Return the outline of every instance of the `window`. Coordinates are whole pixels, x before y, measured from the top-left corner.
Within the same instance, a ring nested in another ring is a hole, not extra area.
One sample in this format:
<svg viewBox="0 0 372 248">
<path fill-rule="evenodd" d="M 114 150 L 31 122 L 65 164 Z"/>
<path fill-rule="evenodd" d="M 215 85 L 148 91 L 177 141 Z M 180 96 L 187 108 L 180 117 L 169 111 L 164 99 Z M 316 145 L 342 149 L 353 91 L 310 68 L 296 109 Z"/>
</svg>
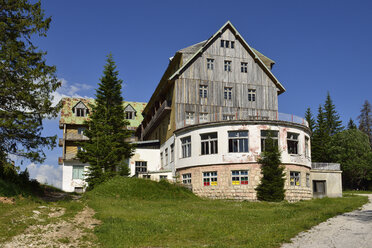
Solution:
<svg viewBox="0 0 372 248">
<path fill-rule="evenodd" d="M 288 153 L 291 154 L 298 154 L 298 138 L 299 134 L 293 133 L 288 132 L 287 135 L 287 143 Z"/>
<path fill-rule="evenodd" d="M 83 135 L 86 128 L 84 127 L 78 127 L 78 134 Z"/>
<path fill-rule="evenodd" d="M 256 90 L 254 89 L 248 89 L 248 101 L 255 101 L 256 99 Z"/>
<path fill-rule="evenodd" d="M 186 124 L 194 124 L 194 112 L 186 112 Z"/>
<path fill-rule="evenodd" d="M 218 153 L 218 146 L 217 141 L 218 143 L 217 136 L 217 132 L 213 132 L 215 133 L 211 133 L 201 134 L 201 155 L 216 154 Z"/>
<path fill-rule="evenodd" d="M 248 131 L 230 131 L 228 132 L 229 146 L 229 152 L 234 153 L 244 152 L 248 152 Z"/>
<path fill-rule="evenodd" d="M 182 174 L 182 183 L 185 184 L 191 184 L 191 173 L 185 173 L 187 174 Z"/>
<path fill-rule="evenodd" d="M 241 62 L 241 72 L 243 73 L 247 73 L 247 69 L 248 63 L 244 62 Z"/>
<path fill-rule="evenodd" d="M 138 173 L 147 172 L 147 161 L 135 161 L 135 171 L 136 175 Z"/>
<path fill-rule="evenodd" d="M 227 114 L 223 115 L 223 120 L 235 120 L 236 118 L 235 119 L 236 116 L 232 114 Z"/>
<path fill-rule="evenodd" d="M 224 71 L 226 71 L 230 72 L 231 70 L 231 61 L 225 60 L 224 63 Z"/>
<path fill-rule="evenodd" d="M 202 123 L 208 122 L 208 113 L 200 113 L 199 116 L 199 122 Z"/>
<path fill-rule="evenodd" d="M 300 172 L 295 172 L 291 171 L 290 174 L 290 185 L 293 186 L 300 186 Z"/>
<path fill-rule="evenodd" d="M 306 173 L 306 186 L 309 187 L 310 187 L 310 174 L 308 173 Z"/>
<path fill-rule="evenodd" d="M 76 108 L 76 116 L 79 117 L 84 117 L 86 113 L 85 109 L 83 108 Z"/>
<path fill-rule="evenodd" d="M 206 85 L 200 85 L 199 88 L 199 94 L 200 98 L 207 98 L 207 96 L 208 86 Z"/>
<path fill-rule="evenodd" d="M 181 139 L 182 153 L 182 158 L 191 157 L 191 136 L 189 136 Z"/>
<path fill-rule="evenodd" d="M 234 49 L 235 42 L 233 41 L 231 41 L 231 48 Z"/>
<path fill-rule="evenodd" d="M 235 42 L 233 41 L 225 40 L 221 40 L 220 46 L 223 48 L 229 48 L 229 47 L 233 49 L 234 49 L 235 45 Z"/>
<path fill-rule="evenodd" d="M 168 148 L 166 148 L 165 151 L 165 159 L 164 164 L 167 165 L 168 163 Z"/>
<path fill-rule="evenodd" d="M 160 156 L 160 162 L 162 168 L 163 166 L 163 154 L 161 151 Z"/>
<path fill-rule="evenodd" d="M 75 165 L 73 166 L 72 175 L 72 179 L 84 179 L 84 166 Z"/>
<path fill-rule="evenodd" d="M 151 176 L 149 175 L 143 175 L 142 178 L 147 179 L 151 179 Z"/>
<path fill-rule="evenodd" d="M 212 70 L 214 69 L 214 59 L 207 59 L 207 69 Z"/>
<path fill-rule="evenodd" d="M 171 144 L 170 148 L 171 152 L 170 158 L 171 156 L 171 161 L 169 162 L 173 162 L 174 160 L 174 144 Z"/>
<path fill-rule="evenodd" d="M 221 40 L 221 47 L 222 47 L 226 46 L 225 45 L 224 46 L 225 42 L 224 40 Z"/>
<path fill-rule="evenodd" d="M 127 111 L 125 113 L 125 119 L 131 120 L 129 119 L 134 119 L 135 115 L 135 112 Z"/>
<path fill-rule="evenodd" d="M 217 172 L 215 171 L 211 172 L 203 172 L 203 180 L 204 186 L 217 186 Z"/>
<path fill-rule="evenodd" d="M 308 158 L 310 157 L 309 146 L 309 139 L 306 135 L 305 138 L 305 157 Z"/>
<path fill-rule="evenodd" d="M 270 135 L 273 140 L 275 146 L 278 146 L 278 131 L 268 130 L 261 130 L 261 151 L 264 152 L 266 148 L 266 140 L 269 136 Z"/>
<path fill-rule="evenodd" d="M 224 99 L 229 100 L 233 99 L 232 98 L 232 87 L 224 87 Z"/>
<path fill-rule="evenodd" d="M 160 180 L 167 180 L 167 175 L 160 175 Z"/>
<path fill-rule="evenodd" d="M 225 48 L 229 48 L 230 41 L 226 40 L 225 41 Z"/>
<path fill-rule="evenodd" d="M 232 173 L 232 184 L 235 185 L 248 185 L 248 170 L 233 170 Z"/>
</svg>

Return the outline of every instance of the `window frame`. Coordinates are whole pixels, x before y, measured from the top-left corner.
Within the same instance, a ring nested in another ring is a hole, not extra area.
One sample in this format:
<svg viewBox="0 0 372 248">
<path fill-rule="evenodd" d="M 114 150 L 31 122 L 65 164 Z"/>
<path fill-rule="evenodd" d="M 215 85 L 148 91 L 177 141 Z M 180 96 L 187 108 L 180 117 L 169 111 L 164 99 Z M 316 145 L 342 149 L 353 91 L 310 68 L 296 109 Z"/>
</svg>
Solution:
<svg viewBox="0 0 372 248">
<path fill-rule="evenodd" d="M 209 114 L 207 113 L 199 113 L 199 123 L 205 123 L 209 121 Z"/>
<path fill-rule="evenodd" d="M 249 170 L 232 170 L 231 173 L 231 181 L 232 185 L 248 185 L 249 183 Z"/>
<path fill-rule="evenodd" d="M 185 173 L 183 174 L 182 175 L 182 183 L 185 184 L 192 184 L 192 174 L 190 173 Z"/>
<path fill-rule="evenodd" d="M 142 173 L 146 173 L 147 171 L 147 161 L 135 161 L 135 174 Z"/>
<path fill-rule="evenodd" d="M 248 89 L 248 101 L 251 102 L 255 102 L 256 100 L 256 89 Z"/>
<path fill-rule="evenodd" d="M 174 143 L 170 145 L 170 160 L 171 158 L 170 163 L 174 162 Z"/>
<path fill-rule="evenodd" d="M 185 118 L 185 124 L 187 125 L 191 125 L 195 124 L 195 113 L 193 112 L 186 111 Z"/>
<path fill-rule="evenodd" d="M 165 159 L 164 163 L 165 167 L 168 163 L 168 157 L 169 159 L 168 154 L 169 156 L 168 152 L 168 148 L 167 147 L 164 151 L 164 159 Z"/>
<path fill-rule="evenodd" d="M 232 91 L 233 87 L 224 87 L 224 99 L 227 100 L 232 100 Z"/>
<path fill-rule="evenodd" d="M 249 131 L 247 130 L 241 131 L 228 131 L 228 152 L 231 153 L 248 153 L 249 151 Z M 238 135 L 234 137 L 233 137 L 230 135 L 235 133 Z M 246 136 L 239 136 L 243 133 L 246 133 Z M 244 148 L 242 152 L 240 148 Z M 234 144 L 236 141 L 236 146 L 234 146 Z M 235 147 L 237 148 L 235 152 Z M 242 143 L 242 147 L 241 145 Z"/>
<path fill-rule="evenodd" d="M 207 58 L 207 70 L 214 70 L 214 59 L 210 58 Z"/>
<path fill-rule="evenodd" d="M 311 173 L 306 173 L 306 185 L 309 189 L 311 187 L 310 174 Z"/>
<path fill-rule="evenodd" d="M 79 179 L 84 180 L 85 175 L 84 170 L 84 166 L 82 165 L 73 165 L 72 172 L 72 179 Z"/>
<path fill-rule="evenodd" d="M 211 133 L 206 133 L 200 134 L 201 143 L 201 147 L 200 154 L 203 155 L 207 155 L 218 154 L 218 133 L 216 132 L 209 132 Z"/>
<path fill-rule="evenodd" d="M 159 175 L 159 180 L 168 180 L 168 176 L 166 175 Z"/>
<path fill-rule="evenodd" d="M 300 187 L 301 185 L 301 172 L 297 171 L 290 171 L 290 186 Z"/>
<path fill-rule="evenodd" d="M 85 117 L 86 115 L 86 109 L 84 108 L 75 108 L 76 116 L 77 117 Z"/>
<path fill-rule="evenodd" d="M 186 158 L 191 157 L 192 153 L 191 146 L 192 145 L 191 140 L 191 136 L 187 136 L 180 139 L 181 143 L 181 158 Z"/>
<path fill-rule="evenodd" d="M 236 120 L 236 115 L 232 114 L 224 114 L 223 113 L 222 120 L 227 121 L 232 120 Z"/>
<path fill-rule="evenodd" d="M 299 154 L 299 135 L 298 133 L 288 132 L 287 133 L 287 150 L 288 154 L 297 155 Z"/>
<path fill-rule="evenodd" d="M 247 73 L 248 71 L 248 63 L 246 62 L 241 62 L 241 73 Z"/>
<path fill-rule="evenodd" d="M 305 158 L 310 158 L 310 139 L 309 137 L 305 135 Z"/>
<path fill-rule="evenodd" d="M 200 84 L 199 87 L 199 97 L 200 99 L 207 98 L 208 96 L 208 85 L 202 84 Z"/>
<path fill-rule="evenodd" d="M 218 175 L 217 171 L 208 171 L 206 172 L 202 172 L 203 185 L 208 187 L 209 186 L 218 186 Z"/>
<path fill-rule="evenodd" d="M 271 132 L 273 134 L 277 134 L 276 136 L 272 135 L 271 137 L 274 141 L 275 142 L 277 147 L 279 147 L 279 138 L 278 140 L 279 135 L 279 131 L 277 130 L 262 130 L 260 131 L 261 139 L 261 152 L 264 152 L 266 148 L 265 149 L 266 143 L 266 138 L 267 140 L 268 136 L 263 136 L 263 133 L 266 132 Z"/>
<path fill-rule="evenodd" d="M 232 68 L 231 64 L 232 66 L 232 61 L 230 60 L 224 60 L 224 71 L 229 72 L 233 71 L 232 70 L 231 68 Z"/>
</svg>

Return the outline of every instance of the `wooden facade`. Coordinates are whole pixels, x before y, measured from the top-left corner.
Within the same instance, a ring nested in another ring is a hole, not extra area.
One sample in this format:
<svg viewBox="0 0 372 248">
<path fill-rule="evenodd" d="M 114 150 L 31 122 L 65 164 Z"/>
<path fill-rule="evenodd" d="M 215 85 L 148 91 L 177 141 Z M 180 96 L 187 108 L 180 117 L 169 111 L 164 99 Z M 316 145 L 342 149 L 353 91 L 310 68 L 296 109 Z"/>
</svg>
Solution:
<svg viewBox="0 0 372 248">
<path fill-rule="evenodd" d="M 278 112 L 278 103 L 277 96 L 286 90 L 271 73 L 270 70 L 274 62 L 255 50 L 250 48 L 234 27 L 228 22 L 215 34 L 208 40 L 183 49 L 177 52 L 171 61 L 164 75 L 144 111 L 145 118 L 137 131 L 142 140 L 154 140 L 159 139 L 161 144 L 173 135 L 174 131 L 186 125 L 187 114 L 193 115 L 194 120 L 193 124 L 199 123 L 201 115 L 207 115 L 208 122 L 221 121 L 227 118 L 233 118 L 239 120 L 253 119 L 276 120 Z M 170 112 L 162 116 L 162 120 L 154 121 L 160 114 L 161 106 L 166 100 L 170 108 Z M 225 88 L 231 91 L 231 99 L 225 99 Z M 200 97 L 200 89 L 202 85 L 206 91 L 206 96 Z M 248 98 L 248 92 L 253 90 L 255 94 L 254 100 Z M 222 46 L 221 41 L 228 43 L 230 47 Z M 227 71 L 225 67 L 226 62 L 230 64 Z M 213 60 L 212 68 L 208 60 Z"/>
</svg>

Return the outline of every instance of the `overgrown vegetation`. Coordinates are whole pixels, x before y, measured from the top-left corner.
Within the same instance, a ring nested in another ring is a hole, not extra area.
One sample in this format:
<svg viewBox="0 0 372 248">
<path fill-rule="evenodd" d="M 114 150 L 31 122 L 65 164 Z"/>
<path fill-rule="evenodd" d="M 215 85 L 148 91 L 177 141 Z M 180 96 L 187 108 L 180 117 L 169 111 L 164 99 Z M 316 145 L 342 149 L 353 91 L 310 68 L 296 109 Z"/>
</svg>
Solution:
<svg viewBox="0 0 372 248">
<path fill-rule="evenodd" d="M 261 165 L 261 173 L 263 176 L 260 183 L 256 188 L 258 200 L 276 202 L 284 200 L 285 194 L 284 186 L 285 178 L 284 168 L 281 164 L 281 156 L 277 144 L 275 144 L 270 134 L 265 141 L 265 150 L 262 154 L 262 157 L 258 161 Z"/>
<path fill-rule="evenodd" d="M 367 202 L 367 197 L 351 196 L 343 198 L 327 198 L 293 203 L 241 202 L 204 199 L 196 197 L 188 190 L 164 181 L 159 183 L 142 179 L 117 177 L 109 181 L 105 182 L 86 194 L 86 199 L 89 205 L 97 211 L 96 217 L 102 221 L 101 225 L 94 230 L 102 247 L 239 247 L 277 247 L 282 243 L 288 241 L 299 232 L 307 229 L 331 217 L 344 212 L 353 210 Z"/>
<path fill-rule="evenodd" d="M 118 174 L 123 175 L 129 175 L 129 170 L 124 161 L 132 155 L 134 147 L 125 140 L 130 137 L 132 132 L 125 127 L 130 123 L 124 118 L 123 98 L 121 95 L 121 88 L 122 80 L 118 79 L 118 71 L 116 71 L 116 67 L 111 54 L 107 57 L 107 63 L 105 66 L 104 73 L 96 93 L 95 104 L 90 106 L 92 110 L 90 118 L 85 124 L 89 127 L 84 133 L 90 140 L 81 143 L 82 150 L 78 152 L 78 157 L 82 162 L 89 163 L 89 171 L 86 180 L 90 190 L 102 182 Z"/>
</svg>

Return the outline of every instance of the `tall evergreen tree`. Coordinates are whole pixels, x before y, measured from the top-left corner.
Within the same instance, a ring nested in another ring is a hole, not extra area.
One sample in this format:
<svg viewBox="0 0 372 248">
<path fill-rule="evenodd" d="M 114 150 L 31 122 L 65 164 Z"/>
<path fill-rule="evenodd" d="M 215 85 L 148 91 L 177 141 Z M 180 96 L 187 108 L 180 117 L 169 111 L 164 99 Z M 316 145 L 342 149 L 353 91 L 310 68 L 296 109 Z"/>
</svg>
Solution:
<svg viewBox="0 0 372 248">
<path fill-rule="evenodd" d="M 312 110 L 308 107 L 305 113 L 305 118 L 308 123 L 310 129 L 312 133 L 314 132 L 315 124 L 316 124 L 312 114 L 311 111 Z"/>
<path fill-rule="evenodd" d="M 348 123 L 348 127 L 349 131 L 351 129 L 357 129 L 357 127 L 352 118 L 351 117 Z"/>
<path fill-rule="evenodd" d="M 30 3 L 26 0 L 1 0 L 0 5 L 0 116 L 0 166 L 6 164 L 8 156 L 12 154 L 30 159 L 31 161 L 40 162 L 44 161 L 45 155 L 42 148 L 53 148 L 56 143 L 56 136 L 48 137 L 42 136 L 42 120 L 47 117 L 57 117 L 59 109 L 52 106 L 52 94 L 60 85 L 55 74 L 56 68 L 53 66 L 48 66 L 45 59 L 46 52 L 44 52 L 34 45 L 31 39 L 34 35 L 45 36 L 51 22 L 51 18 L 45 18 L 40 2 Z"/>
<path fill-rule="evenodd" d="M 257 161 L 261 164 L 261 173 L 263 176 L 260 183 L 256 188 L 258 200 L 267 201 L 282 201 L 285 195 L 284 184 L 285 180 L 284 167 L 281 166 L 281 155 L 277 146 L 269 134 L 269 136 L 265 143 L 265 150 L 262 154 L 262 158 Z"/>
<path fill-rule="evenodd" d="M 326 100 L 324 106 L 324 116 L 326 125 L 326 129 L 327 133 L 331 136 L 342 131 L 343 130 L 342 123 L 342 122 L 339 115 L 335 109 L 335 105 L 334 105 L 329 92 L 327 92 L 327 95 Z"/>
<path fill-rule="evenodd" d="M 99 87 L 96 91 L 96 95 L 95 104 L 91 106 L 92 112 L 90 116 L 90 120 L 85 123 L 90 127 L 85 131 L 85 135 L 89 138 L 89 141 L 81 144 L 82 149 L 78 154 L 78 158 L 82 161 L 90 164 L 87 180 L 90 189 L 96 185 L 118 174 L 123 174 L 123 170 L 119 172 L 119 169 L 122 165 L 124 160 L 132 155 L 133 150 L 133 146 L 127 142 L 127 138 L 131 136 L 132 132 L 126 129 L 128 122 L 124 118 L 123 98 L 121 95 L 121 88 L 122 80 L 118 79 L 118 71 L 116 71 L 116 67 L 111 54 L 107 57 L 107 63 L 104 69 L 104 75 L 100 80 Z"/>
<path fill-rule="evenodd" d="M 322 106 L 319 106 L 318 110 L 317 121 L 314 132 L 312 138 L 312 143 L 311 148 L 312 154 L 312 161 L 317 162 L 330 162 L 329 152 L 330 142 L 330 138 L 327 127 L 327 122 L 323 110 Z"/>
<path fill-rule="evenodd" d="M 366 100 L 362 107 L 360 115 L 358 116 L 359 122 L 359 130 L 360 130 L 366 134 L 369 138 L 369 141 L 372 149 L 372 115 L 371 104 Z"/>
</svg>

